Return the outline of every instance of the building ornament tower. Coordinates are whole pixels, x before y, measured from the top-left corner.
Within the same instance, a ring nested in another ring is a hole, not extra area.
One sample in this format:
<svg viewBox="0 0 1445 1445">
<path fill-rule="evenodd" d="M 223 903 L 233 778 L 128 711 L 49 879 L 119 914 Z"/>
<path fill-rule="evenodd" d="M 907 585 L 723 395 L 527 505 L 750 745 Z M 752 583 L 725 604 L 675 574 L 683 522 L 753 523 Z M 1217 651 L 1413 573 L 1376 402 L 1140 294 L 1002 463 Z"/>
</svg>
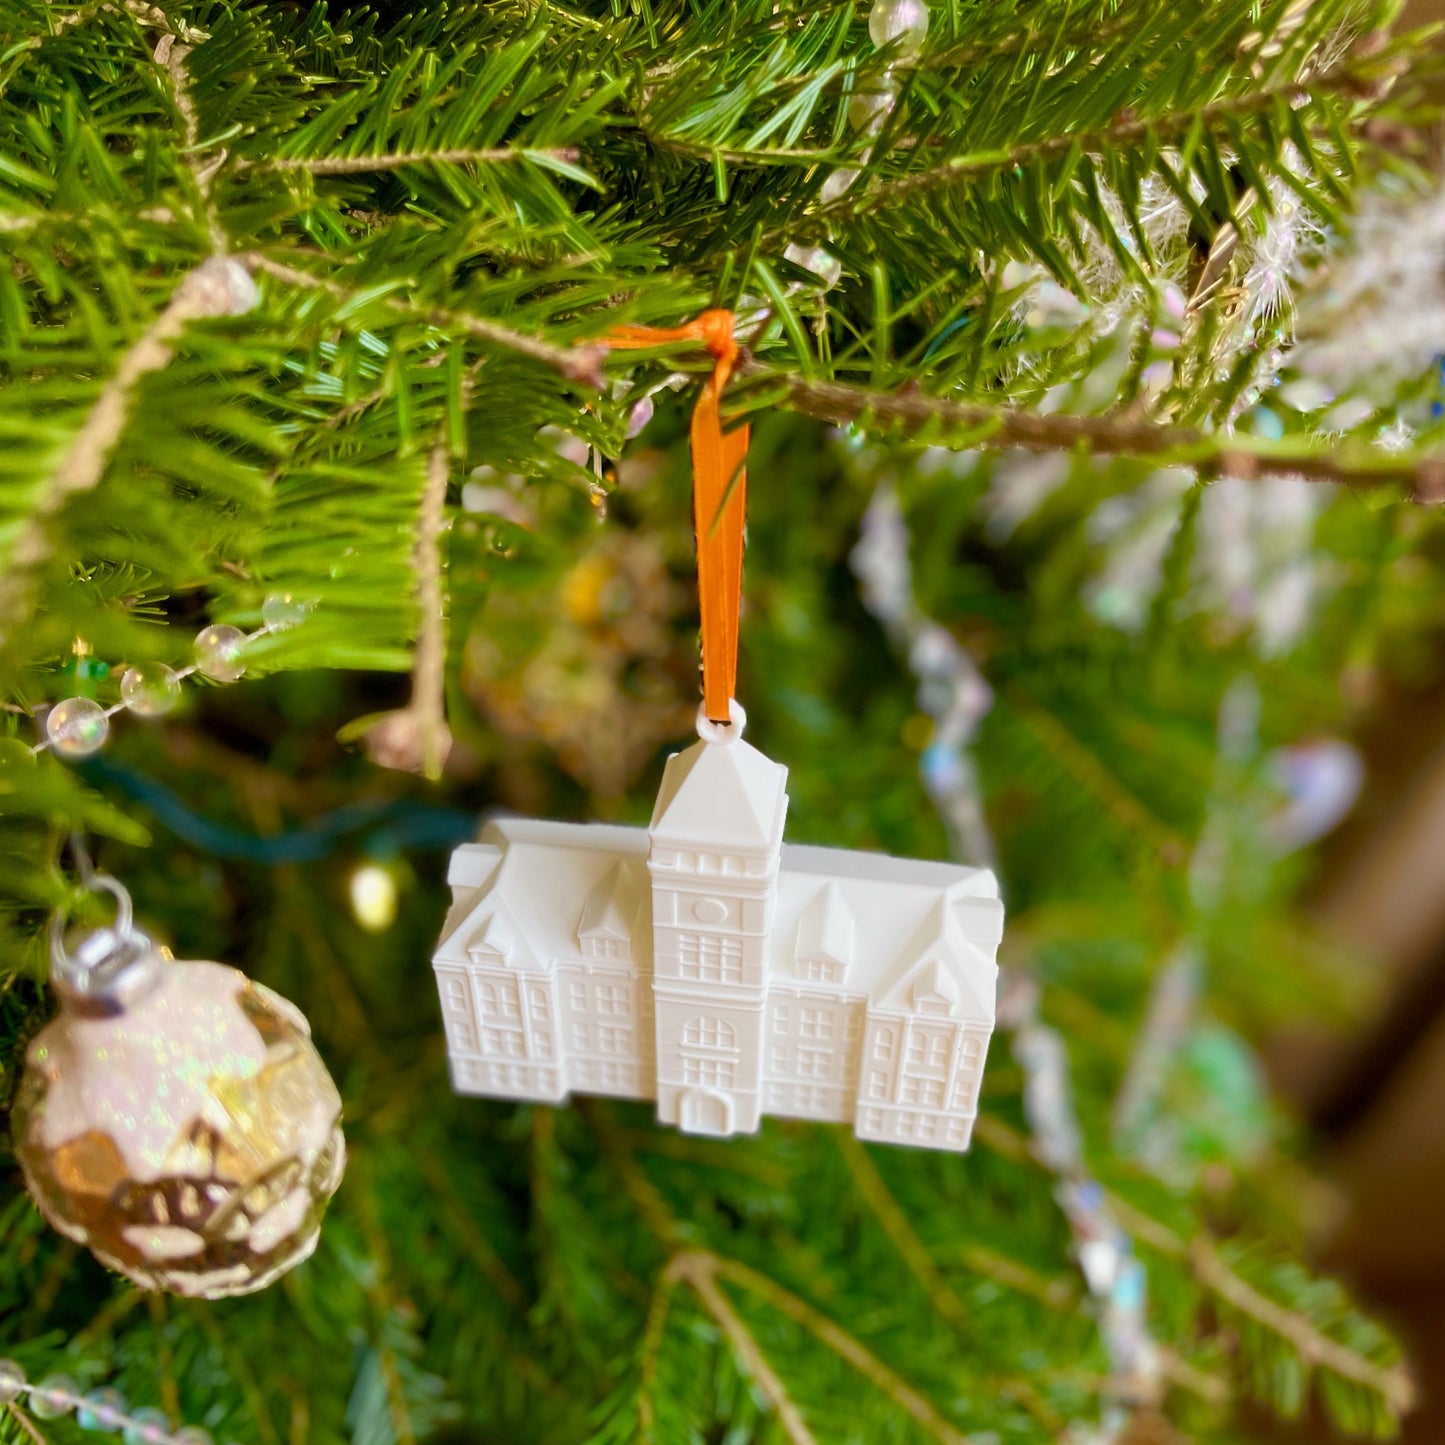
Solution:
<svg viewBox="0 0 1445 1445">
<path fill-rule="evenodd" d="M 434 959 L 454 1085 L 459 1092 L 558 1103 L 575 1091 L 656 1100 L 658 1119 L 689 1132 L 718 1136 L 755 1131 L 763 1114 L 851 1123 L 860 1138 L 954 1150 L 968 1147 L 995 1009 L 996 957 L 1004 919 L 995 879 L 987 870 L 783 843 L 787 771 L 742 740 L 741 713 L 731 726 L 700 722 L 700 741 L 668 760 L 649 829 L 508 819 L 490 823 L 479 842 L 455 850 L 449 874 L 454 897 Z"/>
</svg>

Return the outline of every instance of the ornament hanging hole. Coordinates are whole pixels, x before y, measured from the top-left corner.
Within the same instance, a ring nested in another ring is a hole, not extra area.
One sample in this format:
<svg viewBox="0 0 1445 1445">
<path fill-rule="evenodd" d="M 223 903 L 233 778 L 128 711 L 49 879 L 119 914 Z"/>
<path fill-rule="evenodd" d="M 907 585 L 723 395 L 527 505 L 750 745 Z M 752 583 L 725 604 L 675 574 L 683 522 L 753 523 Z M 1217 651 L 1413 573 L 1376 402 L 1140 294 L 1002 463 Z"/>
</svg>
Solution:
<svg viewBox="0 0 1445 1445">
<path fill-rule="evenodd" d="M 747 715 L 741 704 L 734 697 L 729 704 L 729 718 L 726 722 L 708 718 L 704 705 L 699 707 L 696 726 L 697 733 L 702 740 L 715 743 L 729 743 L 741 738 L 746 725 Z"/>
</svg>

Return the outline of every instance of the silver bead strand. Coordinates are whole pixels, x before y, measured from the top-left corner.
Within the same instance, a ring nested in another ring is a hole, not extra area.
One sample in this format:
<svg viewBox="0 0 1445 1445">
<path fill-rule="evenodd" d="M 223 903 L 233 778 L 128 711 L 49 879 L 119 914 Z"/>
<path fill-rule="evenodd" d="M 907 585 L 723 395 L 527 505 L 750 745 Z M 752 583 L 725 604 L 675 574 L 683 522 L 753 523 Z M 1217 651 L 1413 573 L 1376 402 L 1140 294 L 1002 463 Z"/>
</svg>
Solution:
<svg viewBox="0 0 1445 1445">
<path fill-rule="evenodd" d="M 893 47 L 897 60 L 912 61 L 920 55 L 930 20 L 926 0 L 876 0 L 869 13 L 868 25 L 870 37 L 877 48 Z M 855 93 L 849 100 L 846 119 L 853 129 L 870 138 L 877 135 L 896 106 L 898 88 L 892 64 L 884 72 L 884 89 Z M 819 277 L 825 291 L 834 288 L 841 275 L 841 264 L 824 246 L 791 244 L 784 251 L 785 258 Z M 824 208 L 841 198 L 857 181 L 861 173 L 856 167 L 835 168 L 824 181 L 818 194 Z M 871 146 L 859 157 L 865 165 L 871 154 Z"/>
</svg>

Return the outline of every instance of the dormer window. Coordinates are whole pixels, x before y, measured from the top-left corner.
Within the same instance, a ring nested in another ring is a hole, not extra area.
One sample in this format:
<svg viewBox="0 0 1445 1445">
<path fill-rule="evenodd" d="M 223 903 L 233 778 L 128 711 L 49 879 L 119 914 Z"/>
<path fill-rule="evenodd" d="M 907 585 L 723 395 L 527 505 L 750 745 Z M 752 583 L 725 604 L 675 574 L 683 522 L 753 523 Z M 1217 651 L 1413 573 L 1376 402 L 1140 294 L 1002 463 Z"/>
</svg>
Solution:
<svg viewBox="0 0 1445 1445">
<path fill-rule="evenodd" d="M 583 957 L 590 960 L 603 961 L 630 961 L 630 946 L 627 940 L 613 937 L 595 935 L 587 937 L 582 940 Z"/>
<path fill-rule="evenodd" d="M 610 869 L 593 888 L 586 899 L 578 925 L 577 940 L 581 955 L 586 961 L 631 961 L 632 935 L 638 916 L 642 895 L 641 881 L 628 866 L 619 862 Z"/>
<path fill-rule="evenodd" d="M 799 976 L 811 981 L 837 983 L 844 981 L 853 950 L 855 927 L 853 916 L 836 884 L 830 883 L 816 894 L 804 910 L 799 922 L 795 966 Z"/>
</svg>

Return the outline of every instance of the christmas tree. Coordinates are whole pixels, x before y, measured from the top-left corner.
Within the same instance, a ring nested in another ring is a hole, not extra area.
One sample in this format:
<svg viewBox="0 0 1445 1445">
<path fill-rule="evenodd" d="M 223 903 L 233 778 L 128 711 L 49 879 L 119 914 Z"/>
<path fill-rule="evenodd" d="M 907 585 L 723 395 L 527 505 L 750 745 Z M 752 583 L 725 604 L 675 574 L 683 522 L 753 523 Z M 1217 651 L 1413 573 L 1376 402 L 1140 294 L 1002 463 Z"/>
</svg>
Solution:
<svg viewBox="0 0 1445 1445">
<path fill-rule="evenodd" d="M 54 1011 L 44 982 L 49 917 L 101 920 L 64 844 L 79 834 L 177 957 L 231 962 L 301 1006 L 343 1095 L 350 1162 L 313 1259 L 261 1293 L 217 1304 L 137 1291 L 48 1228 L 8 1159 L 0 1208 L 0 1349 L 39 1390 L 1 1388 L 0 1439 L 64 1440 L 125 1416 L 136 1439 L 410 1442 L 1237 1440 L 1263 1409 L 1388 1435 L 1411 1403 L 1411 1380 L 1389 1335 L 1308 1263 L 1296 1132 L 1263 1090 L 1248 1041 L 1304 1008 L 1349 1017 L 1337 948 L 1300 918 L 1301 850 L 1337 812 L 1341 750 L 1301 742 L 1354 725 L 1380 672 L 1409 663 L 1442 595 L 1429 502 L 1445 495 L 1436 371 L 1445 232 L 1425 171 L 1419 35 L 1391 34 L 1396 7 L 1352 0 L 1144 0 L 462 3 L 418 7 L 0 0 L 0 326 L 4 363 L 0 489 L 0 1056 L 7 1113 L 32 1039 Z M 716 1142 L 656 1128 L 646 1107 L 588 1098 L 561 1109 L 453 1096 L 429 959 L 445 907 L 445 857 L 490 811 L 644 822 L 667 751 L 688 738 L 698 694 L 687 419 L 713 359 L 693 340 L 619 349 L 618 327 L 678 328 L 709 308 L 731 311 L 740 353 L 724 412 L 753 424 L 741 682 L 753 739 L 789 767 L 794 839 L 996 866 L 1008 906 L 999 1017 L 971 1153 L 865 1147 L 838 1127 L 770 1120 L 756 1137 Z"/>
</svg>

